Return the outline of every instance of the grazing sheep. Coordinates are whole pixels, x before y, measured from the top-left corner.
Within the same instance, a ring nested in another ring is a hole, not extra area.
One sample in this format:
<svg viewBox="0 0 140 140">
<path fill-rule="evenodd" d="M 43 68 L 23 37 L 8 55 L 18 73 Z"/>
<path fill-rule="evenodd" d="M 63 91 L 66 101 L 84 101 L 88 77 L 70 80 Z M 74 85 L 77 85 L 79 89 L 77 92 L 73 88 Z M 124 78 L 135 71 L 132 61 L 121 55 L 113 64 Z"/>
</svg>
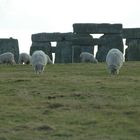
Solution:
<svg viewBox="0 0 140 140">
<path fill-rule="evenodd" d="M 82 52 L 80 55 L 81 62 L 87 62 L 94 63 L 98 63 L 98 61 L 95 57 L 94 59 L 94 55 L 90 53 L 86 52 Z"/>
<path fill-rule="evenodd" d="M 16 63 L 14 58 L 14 54 L 10 52 L 7 52 L 0 55 L 0 64 L 11 64 L 12 65 Z"/>
<path fill-rule="evenodd" d="M 36 50 L 38 51 L 33 52 L 31 59 L 31 62 L 34 69 L 36 73 L 42 73 L 43 72 L 45 67 L 47 63 L 47 57 L 45 53 L 41 50 Z"/>
<path fill-rule="evenodd" d="M 123 64 L 124 58 L 123 57 L 123 53 L 119 50 L 114 48 L 112 49 L 108 52 L 108 53 L 106 57 L 106 61 L 108 69 L 110 73 L 111 74 L 116 75 L 114 74 L 119 74 L 119 71 Z"/>
<path fill-rule="evenodd" d="M 31 56 L 29 54 L 25 53 L 21 53 L 20 55 L 19 53 L 19 64 L 30 64 Z"/>
</svg>

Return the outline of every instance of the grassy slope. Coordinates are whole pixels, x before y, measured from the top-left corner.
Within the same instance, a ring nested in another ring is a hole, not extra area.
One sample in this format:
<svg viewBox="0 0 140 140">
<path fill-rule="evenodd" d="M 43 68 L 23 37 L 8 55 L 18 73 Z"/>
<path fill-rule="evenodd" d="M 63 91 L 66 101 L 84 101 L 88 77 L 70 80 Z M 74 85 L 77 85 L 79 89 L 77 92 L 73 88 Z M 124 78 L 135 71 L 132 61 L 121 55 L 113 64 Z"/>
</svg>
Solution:
<svg viewBox="0 0 140 140">
<path fill-rule="evenodd" d="M 23 66 L 19 65 L 15 66 L 4 66 L 0 65 L 0 140 L 69 140 L 67 139 L 76 140 L 92 140 L 90 139 L 99 140 L 138 140 L 140 137 L 140 68 L 140 62 L 126 62 L 120 72 L 119 76 L 110 76 L 107 72 L 105 63 L 95 65 L 93 64 L 62 64 L 48 65 L 46 68 L 44 73 L 40 75 L 35 75 L 31 66 Z"/>
</svg>

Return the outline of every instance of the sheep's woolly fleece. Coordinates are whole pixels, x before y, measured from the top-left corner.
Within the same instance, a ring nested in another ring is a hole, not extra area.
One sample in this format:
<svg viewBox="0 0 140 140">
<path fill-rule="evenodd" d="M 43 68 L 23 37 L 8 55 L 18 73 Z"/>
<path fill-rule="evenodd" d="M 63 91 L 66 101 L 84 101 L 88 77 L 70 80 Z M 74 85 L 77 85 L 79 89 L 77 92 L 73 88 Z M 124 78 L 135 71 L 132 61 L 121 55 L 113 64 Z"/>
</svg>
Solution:
<svg viewBox="0 0 140 140">
<path fill-rule="evenodd" d="M 28 54 L 26 53 L 23 53 L 19 54 L 19 64 L 30 64 L 31 58 L 32 57 Z"/>
<path fill-rule="evenodd" d="M 114 49 L 111 49 L 108 53 L 106 57 L 106 61 L 107 67 L 108 69 L 110 74 L 119 74 L 120 69 L 122 66 L 124 61 L 123 54 L 120 50 L 116 49 L 112 48 Z"/>
<path fill-rule="evenodd" d="M 94 59 L 94 55 L 90 53 L 86 52 L 82 52 L 80 55 L 81 62 L 87 62 L 94 63 L 98 63 L 98 61 L 95 57 Z"/>
<path fill-rule="evenodd" d="M 10 52 L 7 52 L 0 55 L 0 64 L 11 64 L 11 65 L 15 64 L 14 54 Z"/>
<path fill-rule="evenodd" d="M 33 67 L 36 73 L 42 73 L 44 70 L 47 63 L 47 57 L 45 53 L 41 50 L 38 50 L 36 51 L 32 54 L 31 61 Z"/>
</svg>

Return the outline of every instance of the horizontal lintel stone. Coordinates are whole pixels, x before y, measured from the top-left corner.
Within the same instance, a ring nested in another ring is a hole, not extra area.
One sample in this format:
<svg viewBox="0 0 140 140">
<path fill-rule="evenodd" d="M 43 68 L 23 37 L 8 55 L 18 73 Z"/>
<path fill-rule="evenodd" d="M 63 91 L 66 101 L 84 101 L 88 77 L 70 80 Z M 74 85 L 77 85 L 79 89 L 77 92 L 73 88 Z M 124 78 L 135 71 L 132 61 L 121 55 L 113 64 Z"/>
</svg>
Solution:
<svg viewBox="0 0 140 140">
<path fill-rule="evenodd" d="M 102 23 L 98 24 L 94 23 L 76 23 L 74 24 L 73 25 L 73 32 L 76 33 L 82 34 L 80 33 L 87 34 L 85 33 L 90 34 L 95 34 L 93 33 L 97 34 L 112 33 L 121 33 L 122 31 L 122 24 L 118 24 Z"/>
<path fill-rule="evenodd" d="M 44 33 L 46 32 L 42 33 L 32 34 L 31 38 L 32 42 L 54 42 L 66 40 L 69 40 L 69 37 L 70 39 L 73 34 L 72 32 L 64 33 L 57 32 L 51 33 Z"/>
<path fill-rule="evenodd" d="M 135 39 L 140 38 L 140 28 L 123 28 L 122 33 L 122 37 L 125 38 L 134 38 Z"/>
</svg>

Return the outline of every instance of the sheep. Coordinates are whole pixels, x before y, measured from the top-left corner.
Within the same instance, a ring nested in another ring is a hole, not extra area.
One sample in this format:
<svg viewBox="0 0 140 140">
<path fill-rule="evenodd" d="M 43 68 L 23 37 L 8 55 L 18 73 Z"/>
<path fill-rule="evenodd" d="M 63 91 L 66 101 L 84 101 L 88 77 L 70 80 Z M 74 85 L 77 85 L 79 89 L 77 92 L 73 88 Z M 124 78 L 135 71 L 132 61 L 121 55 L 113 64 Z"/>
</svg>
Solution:
<svg viewBox="0 0 140 140">
<path fill-rule="evenodd" d="M 45 53 L 41 50 L 37 50 L 34 52 L 33 53 L 31 57 L 31 62 L 34 69 L 37 75 L 38 72 L 39 73 L 43 73 L 44 70 L 48 60 L 47 61 L 47 57 Z"/>
<path fill-rule="evenodd" d="M 109 50 L 108 54 L 107 52 L 106 61 L 107 67 L 110 74 L 114 75 L 119 74 L 120 69 L 122 66 L 124 61 L 123 54 L 119 49 L 114 48 L 110 50 Z"/>
<path fill-rule="evenodd" d="M 29 54 L 25 53 L 21 53 L 20 55 L 19 53 L 19 64 L 30 64 L 31 56 Z"/>
<path fill-rule="evenodd" d="M 16 64 L 14 57 L 14 54 L 10 52 L 6 52 L 0 55 L 0 64 L 12 64 L 10 65 Z"/>
<path fill-rule="evenodd" d="M 80 55 L 81 62 L 87 62 L 94 63 L 98 63 L 98 61 L 94 56 L 93 54 L 86 52 L 82 52 Z"/>
</svg>

